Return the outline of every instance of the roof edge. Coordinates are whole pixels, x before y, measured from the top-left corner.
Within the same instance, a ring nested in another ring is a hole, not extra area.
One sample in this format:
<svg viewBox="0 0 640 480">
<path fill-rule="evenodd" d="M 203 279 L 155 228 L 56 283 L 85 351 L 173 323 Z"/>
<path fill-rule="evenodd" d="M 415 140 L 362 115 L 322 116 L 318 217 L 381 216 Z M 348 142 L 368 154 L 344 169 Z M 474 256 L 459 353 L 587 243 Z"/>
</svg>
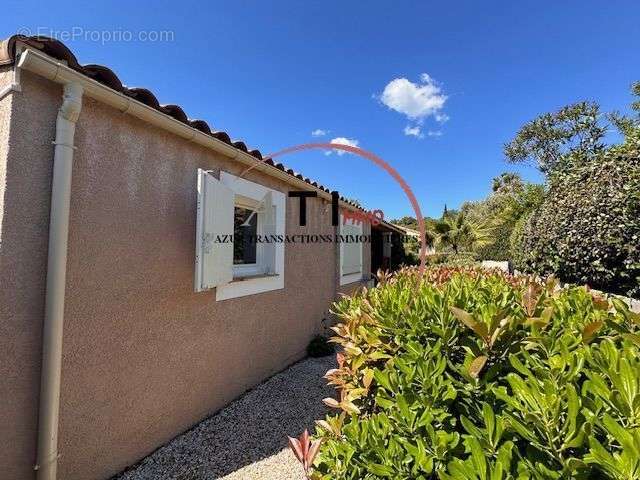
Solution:
<svg viewBox="0 0 640 480">
<path fill-rule="evenodd" d="M 122 84 L 117 75 L 107 67 L 93 64 L 81 66 L 73 53 L 60 41 L 43 36 L 29 37 L 21 35 L 15 35 L 0 42 L 0 65 L 15 65 L 19 68 L 24 68 L 58 83 L 64 83 L 72 77 L 77 81 L 85 84 L 87 93 L 102 103 L 109 103 L 124 112 L 132 114 L 131 107 L 138 112 L 137 118 L 172 131 L 183 138 L 194 141 L 247 165 L 251 165 L 263 172 L 298 187 L 310 188 L 318 192 L 322 198 L 331 199 L 330 189 L 268 158 L 263 159 L 261 152 L 256 149 L 250 150 L 243 141 L 233 141 L 226 132 L 213 130 L 206 121 L 190 119 L 179 105 L 161 105 L 153 93 L 145 88 L 129 88 Z M 364 210 L 343 197 L 339 197 L 341 205 L 351 210 Z M 181 125 L 181 129 L 175 126 L 170 128 L 166 121 L 167 117 Z M 24 46 L 24 51 L 20 53 L 19 43 Z M 154 114 L 160 114 L 153 122 Z M 119 96 L 115 101 L 111 95 Z M 112 103 L 106 100 L 111 97 Z M 166 120 L 157 120 L 162 117 Z"/>
</svg>

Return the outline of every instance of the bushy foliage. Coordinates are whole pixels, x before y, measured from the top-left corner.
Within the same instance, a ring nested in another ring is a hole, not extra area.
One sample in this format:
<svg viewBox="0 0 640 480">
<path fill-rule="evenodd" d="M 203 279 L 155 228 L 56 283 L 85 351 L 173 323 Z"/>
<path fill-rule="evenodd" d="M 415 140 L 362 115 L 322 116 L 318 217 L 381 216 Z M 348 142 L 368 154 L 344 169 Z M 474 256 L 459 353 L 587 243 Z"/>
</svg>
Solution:
<svg viewBox="0 0 640 480">
<path fill-rule="evenodd" d="M 640 141 L 629 138 L 624 145 L 608 150 L 589 162 L 574 159 L 572 168 L 557 171 L 549 179 L 550 188 L 544 202 L 522 227 L 521 238 L 513 238 L 516 253 L 515 266 L 520 270 L 542 274 L 554 273 L 564 281 L 588 285 L 607 291 L 633 296 L 640 295 Z"/>
<path fill-rule="evenodd" d="M 544 196 L 544 185 L 526 183 L 515 173 L 504 173 L 493 179 L 493 192 L 484 200 L 466 203 L 461 207 L 471 222 L 488 226 L 488 239 L 473 248 L 475 256 L 480 260 L 489 260 L 504 261 L 511 260 L 512 252 L 510 240 L 513 231 L 519 220 L 542 203 Z"/>
<path fill-rule="evenodd" d="M 525 277 L 513 277 L 500 272 L 487 273 L 479 270 L 443 268 L 428 271 L 426 281 L 421 281 L 414 270 L 405 270 L 390 278 L 382 278 L 379 286 L 342 300 L 334 307 L 342 322 L 334 328 L 343 351 L 338 356 L 339 367 L 325 376 L 338 390 L 337 398 L 324 401 L 339 412 L 318 422 L 317 436 L 324 439 L 309 478 L 326 480 L 369 479 L 492 479 L 569 479 L 588 478 L 637 479 L 640 474 L 640 316 L 630 312 L 622 301 L 599 298 L 583 287 L 558 290 L 555 280 L 544 283 Z"/>
<path fill-rule="evenodd" d="M 602 121 L 603 117 L 598 104 L 584 101 L 566 106 L 553 113 L 546 113 L 525 124 L 517 133 L 513 140 L 504 145 L 504 154 L 508 161 L 512 163 L 530 162 L 536 164 L 540 171 L 546 174 L 563 167 L 567 158 L 573 154 L 582 159 L 588 159 L 604 149 L 603 139 L 607 131 L 607 125 Z"/>
<path fill-rule="evenodd" d="M 399 242 L 394 238 L 392 245 L 392 252 L 391 263 L 394 267 L 400 265 L 408 266 L 420 264 L 420 243 L 418 239 L 406 236 L 403 242 Z M 438 221 L 430 217 L 424 217 L 425 229 L 425 233 L 428 247 L 432 247 L 435 239 L 434 226 Z M 416 218 L 408 216 L 399 219 L 391 220 L 390 223 L 410 228 L 419 232 L 419 227 Z"/>
<path fill-rule="evenodd" d="M 525 261 L 525 256 L 529 253 L 525 251 L 523 245 L 525 228 L 533 214 L 533 210 L 520 217 L 516 222 L 509 236 L 509 259 L 514 267 L 522 269 Z"/>
<path fill-rule="evenodd" d="M 472 219 L 463 211 L 445 211 L 442 217 L 434 226 L 435 246 L 442 252 L 451 252 L 457 255 L 461 253 L 485 246 L 493 241 L 493 222 L 489 219 L 485 218 L 481 219 Z"/>
<path fill-rule="evenodd" d="M 441 266 L 448 266 L 452 267 L 465 266 L 480 265 L 473 253 L 467 252 L 457 253 L 459 254 L 451 253 L 441 253 L 429 254 L 426 258 L 426 264 L 428 267 Z"/>
<path fill-rule="evenodd" d="M 548 193 L 542 205 L 511 233 L 512 259 L 518 269 L 543 275 L 553 273 L 568 282 L 585 283 L 604 290 L 633 296 L 640 295 L 640 102 L 636 101 L 631 104 L 632 113 L 626 116 L 616 112 L 601 117 L 597 105 L 584 103 L 566 107 L 555 114 L 546 114 L 525 125 L 510 144 L 505 146 L 505 154 L 510 161 L 534 160 L 541 171 L 548 175 Z M 606 146 L 602 142 L 605 129 L 604 118 L 624 136 L 623 144 Z M 640 99 L 640 81 L 632 85 L 632 95 Z"/>
<path fill-rule="evenodd" d="M 394 242 L 392 245 L 392 256 L 391 260 L 393 266 L 401 265 L 410 266 L 420 265 L 420 242 L 418 239 L 410 237 L 406 237 L 403 242 Z"/>
</svg>

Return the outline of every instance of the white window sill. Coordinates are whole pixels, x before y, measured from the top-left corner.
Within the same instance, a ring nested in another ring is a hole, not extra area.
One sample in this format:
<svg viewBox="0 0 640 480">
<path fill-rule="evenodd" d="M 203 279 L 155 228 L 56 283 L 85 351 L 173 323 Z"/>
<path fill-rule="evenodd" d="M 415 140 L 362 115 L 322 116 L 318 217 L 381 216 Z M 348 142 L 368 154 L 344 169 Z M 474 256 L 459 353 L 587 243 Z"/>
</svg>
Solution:
<svg viewBox="0 0 640 480">
<path fill-rule="evenodd" d="M 258 274 L 260 275 L 238 277 L 234 278 L 232 282 L 228 284 L 220 286 L 216 288 L 216 301 L 220 301 L 282 289 L 284 288 L 284 274 L 272 275 Z"/>
<path fill-rule="evenodd" d="M 239 282 L 256 279 L 263 278 L 269 278 L 276 277 L 279 275 L 277 274 L 271 274 L 258 273 L 254 274 L 242 274 L 234 275 L 232 282 Z"/>
<path fill-rule="evenodd" d="M 342 275 L 340 278 L 340 285 L 342 286 L 357 282 L 360 282 L 362 279 L 362 272 L 359 272 L 355 273 L 346 275 Z"/>
</svg>

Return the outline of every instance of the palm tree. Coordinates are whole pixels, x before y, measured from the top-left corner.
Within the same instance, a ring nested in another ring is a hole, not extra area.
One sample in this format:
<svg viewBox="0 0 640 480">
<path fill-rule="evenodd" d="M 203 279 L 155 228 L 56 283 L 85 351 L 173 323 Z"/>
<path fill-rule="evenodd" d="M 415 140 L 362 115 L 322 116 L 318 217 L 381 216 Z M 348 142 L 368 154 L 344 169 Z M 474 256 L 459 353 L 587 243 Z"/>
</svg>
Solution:
<svg viewBox="0 0 640 480">
<path fill-rule="evenodd" d="M 461 248 L 465 247 L 470 248 L 479 247 L 490 243 L 492 239 L 491 235 L 493 230 L 493 225 L 476 223 L 469 221 L 463 212 L 458 212 L 454 214 L 447 212 L 434 226 L 435 235 L 437 244 L 443 247 L 449 247 L 453 249 L 454 253 L 459 253 Z"/>
</svg>

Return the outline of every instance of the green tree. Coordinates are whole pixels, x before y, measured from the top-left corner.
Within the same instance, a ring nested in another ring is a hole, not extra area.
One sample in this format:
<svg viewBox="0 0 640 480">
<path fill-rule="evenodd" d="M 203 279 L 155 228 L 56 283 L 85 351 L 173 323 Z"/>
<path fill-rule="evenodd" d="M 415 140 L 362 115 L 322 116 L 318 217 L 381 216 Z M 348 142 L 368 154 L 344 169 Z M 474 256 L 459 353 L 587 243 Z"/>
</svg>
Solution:
<svg viewBox="0 0 640 480">
<path fill-rule="evenodd" d="M 463 248 L 472 248 L 483 245 L 491 241 L 491 226 L 487 223 L 473 222 L 468 220 L 464 212 L 455 212 L 448 210 L 439 221 L 435 223 L 434 229 L 436 244 L 441 248 L 451 248 L 456 255 L 461 252 Z"/>
<path fill-rule="evenodd" d="M 525 124 L 511 141 L 504 145 L 504 153 L 508 162 L 513 163 L 533 162 L 541 172 L 548 175 L 558 168 L 566 166 L 570 158 L 578 158 L 582 161 L 588 161 L 604 149 L 603 139 L 607 131 L 607 125 L 603 121 L 604 116 L 601 114 L 599 104 L 585 101 L 566 106 L 553 113 L 546 113 Z"/>
<path fill-rule="evenodd" d="M 609 116 L 610 120 L 619 131 L 626 137 L 633 137 L 640 128 L 640 81 L 632 83 L 631 92 L 635 98 L 631 105 L 631 109 L 635 112 L 635 116 L 623 115 L 616 111 L 612 112 Z"/>
<path fill-rule="evenodd" d="M 511 237 L 516 267 L 524 271 L 541 274 L 552 274 L 569 283 L 585 283 L 605 291 L 635 296 L 640 294 L 640 115 L 624 116 L 613 113 L 611 120 L 625 136 L 621 144 L 607 146 L 594 155 L 589 152 L 572 152 L 567 159 L 566 168 L 557 169 L 548 177 L 548 191 L 542 204 L 524 221 L 519 222 Z M 631 89 L 637 100 L 640 96 L 640 83 L 636 82 Z M 631 108 L 640 113 L 640 102 L 635 100 Z"/>
<path fill-rule="evenodd" d="M 415 228 L 417 226 L 417 222 L 416 218 L 409 216 L 404 216 L 403 218 L 391 220 L 391 223 L 404 226 L 411 228 Z"/>
<path fill-rule="evenodd" d="M 517 173 L 509 172 L 505 172 L 496 177 L 492 181 L 492 191 L 495 193 L 509 193 L 521 190 L 524 186 L 524 183 L 521 177 Z"/>
<path fill-rule="evenodd" d="M 475 202 L 466 202 L 461 209 L 471 223 L 483 225 L 492 225 L 490 238 L 473 248 L 475 256 L 481 260 L 511 260 L 511 249 L 510 238 L 513 230 L 520 218 L 538 206 L 542 201 L 544 194 L 544 186 L 524 182 L 518 174 L 510 172 L 505 172 L 492 180 L 492 192 L 486 199 Z"/>
</svg>

